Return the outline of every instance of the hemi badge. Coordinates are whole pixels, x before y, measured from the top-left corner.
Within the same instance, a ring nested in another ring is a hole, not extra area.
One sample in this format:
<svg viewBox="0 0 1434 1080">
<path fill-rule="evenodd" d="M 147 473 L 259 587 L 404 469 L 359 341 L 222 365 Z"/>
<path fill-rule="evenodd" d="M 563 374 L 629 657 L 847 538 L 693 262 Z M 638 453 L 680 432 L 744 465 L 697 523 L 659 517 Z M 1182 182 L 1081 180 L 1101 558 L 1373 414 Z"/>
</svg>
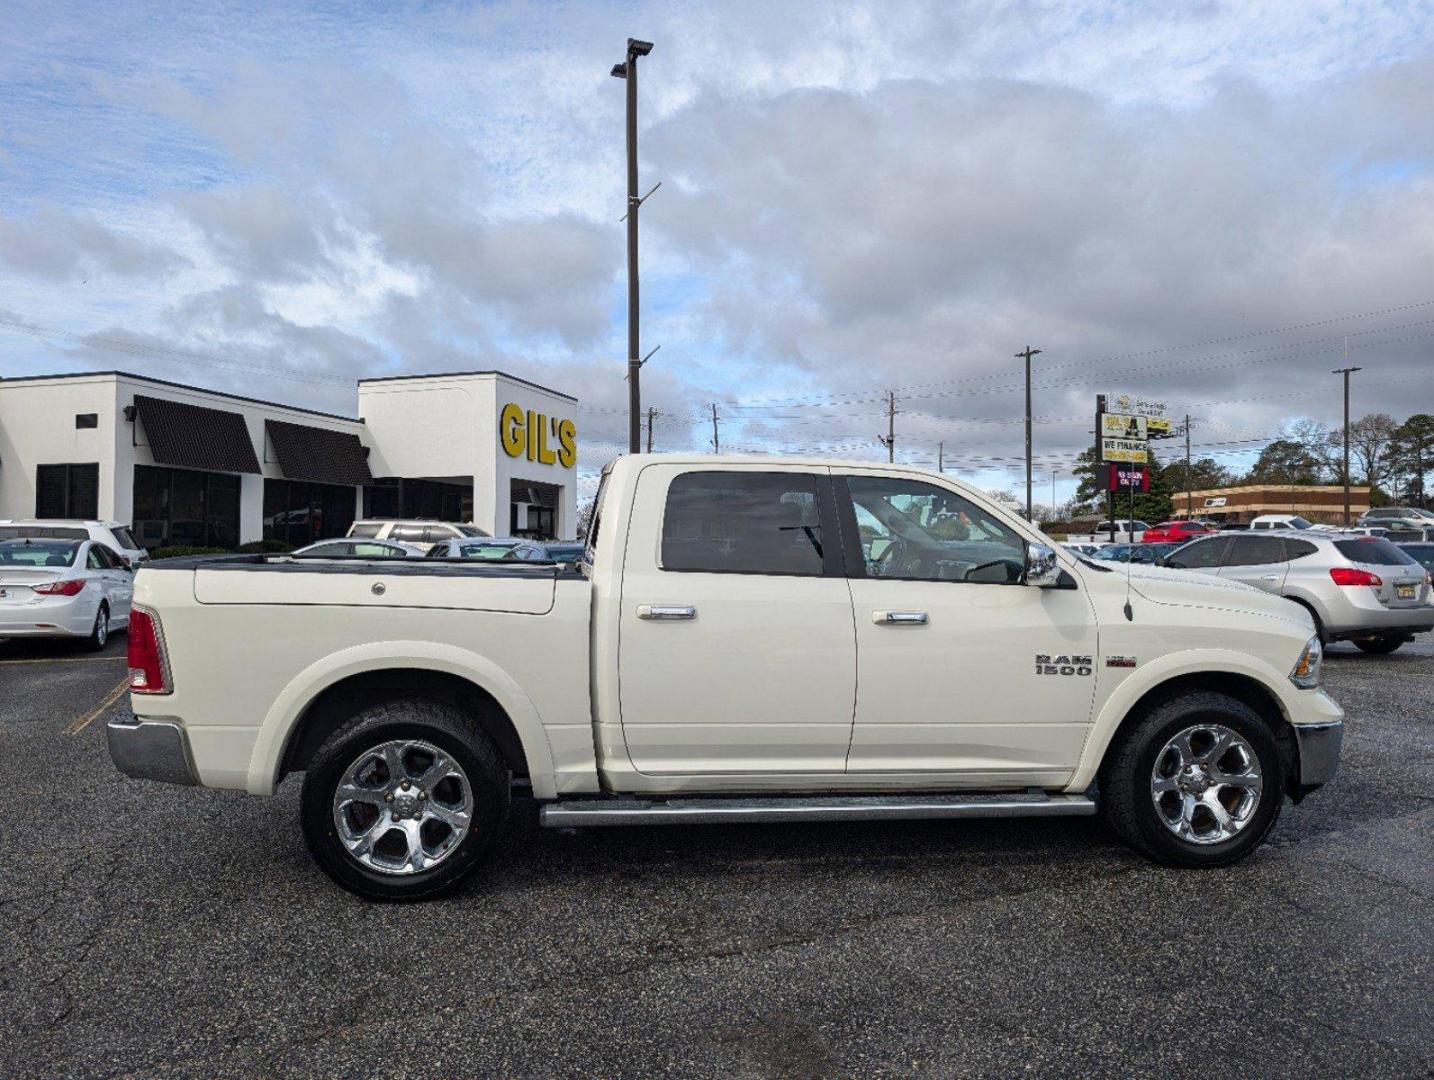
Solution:
<svg viewBox="0 0 1434 1080">
<path fill-rule="evenodd" d="M 1135 668 L 1137 665 L 1137 659 L 1133 656 L 1119 656 L 1113 655 L 1106 658 L 1106 666 L 1112 668 Z"/>
</svg>

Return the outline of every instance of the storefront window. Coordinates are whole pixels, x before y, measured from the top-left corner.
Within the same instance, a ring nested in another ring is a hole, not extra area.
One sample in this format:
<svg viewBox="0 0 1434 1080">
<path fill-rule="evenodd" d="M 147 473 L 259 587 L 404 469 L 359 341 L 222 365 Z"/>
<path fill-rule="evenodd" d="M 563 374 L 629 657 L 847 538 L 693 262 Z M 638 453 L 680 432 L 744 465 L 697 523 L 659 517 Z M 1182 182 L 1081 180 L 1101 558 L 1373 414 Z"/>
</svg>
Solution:
<svg viewBox="0 0 1434 1080">
<path fill-rule="evenodd" d="M 82 463 L 78 464 L 53 464 L 37 466 L 36 505 L 36 517 L 42 519 L 52 518 L 95 519 L 98 515 L 98 463 Z"/>
<path fill-rule="evenodd" d="M 238 475 L 140 465 L 136 465 L 134 473 L 133 506 L 133 532 L 139 543 L 147 548 L 178 546 L 236 548 L 239 544 L 240 495 L 241 479 Z"/>
<path fill-rule="evenodd" d="M 354 487 L 272 479 L 266 479 L 264 486 L 264 539 L 276 541 L 295 547 L 304 546 L 317 540 L 344 537 L 353 522 L 356 498 Z"/>
</svg>

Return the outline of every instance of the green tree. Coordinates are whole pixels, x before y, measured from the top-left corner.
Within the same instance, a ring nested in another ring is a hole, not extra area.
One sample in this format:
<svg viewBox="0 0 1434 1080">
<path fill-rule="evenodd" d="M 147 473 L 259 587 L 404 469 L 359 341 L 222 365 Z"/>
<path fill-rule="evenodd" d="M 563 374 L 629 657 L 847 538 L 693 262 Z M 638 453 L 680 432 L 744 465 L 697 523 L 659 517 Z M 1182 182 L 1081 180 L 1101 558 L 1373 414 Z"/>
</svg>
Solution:
<svg viewBox="0 0 1434 1080">
<path fill-rule="evenodd" d="M 1244 481 L 1251 484 L 1310 485 L 1319 483 L 1322 463 L 1303 443 L 1292 439 L 1282 438 L 1269 443 L 1261 452 Z"/>
<path fill-rule="evenodd" d="M 1434 465 L 1434 414 L 1414 414 L 1395 430 L 1392 440 L 1392 454 L 1395 464 L 1394 470 L 1401 480 L 1404 493 L 1402 502 L 1423 507 L 1427 505 L 1427 474 Z"/>
</svg>

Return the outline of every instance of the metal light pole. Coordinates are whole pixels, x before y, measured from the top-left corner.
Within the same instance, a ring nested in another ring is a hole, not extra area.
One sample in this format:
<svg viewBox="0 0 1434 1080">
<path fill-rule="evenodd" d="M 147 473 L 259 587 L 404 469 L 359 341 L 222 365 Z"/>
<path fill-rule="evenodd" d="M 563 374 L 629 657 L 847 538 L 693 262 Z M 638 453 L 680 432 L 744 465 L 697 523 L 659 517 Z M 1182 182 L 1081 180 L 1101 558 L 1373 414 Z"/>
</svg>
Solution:
<svg viewBox="0 0 1434 1080">
<path fill-rule="evenodd" d="M 637 57 L 648 55 L 653 47 L 651 43 L 628 38 L 625 62 L 612 67 L 611 75 L 626 80 L 627 228 L 628 311 L 629 358 L 628 363 L 629 399 L 629 452 L 635 454 L 641 451 L 641 415 L 639 329 L 638 219 L 641 202 L 638 196 L 637 132 Z"/>
<path fill-rule="evenodd" d="M 1031 376 L 1031 358 L 1041 353 L 1041 349 L 1033 349 L 1028 346 L 1023 352 L 1014 355 L 1018 358 L 1024 358 L 1025 366 L 1025 453 L 1026 475 L 1026 515 L 1028 522 L 1032 516 L 1032 399 Z"/>
<path fill-rule="evenodd" d="M 1359 367 L 1346 367 L 1335 370 L 1331 373 L 1341 374 L 1343 378 L 1343 524 L 1347 529 L 1351 525 L 1350 463 L 1350 374 L 1363 369 Z"/>
</svg>

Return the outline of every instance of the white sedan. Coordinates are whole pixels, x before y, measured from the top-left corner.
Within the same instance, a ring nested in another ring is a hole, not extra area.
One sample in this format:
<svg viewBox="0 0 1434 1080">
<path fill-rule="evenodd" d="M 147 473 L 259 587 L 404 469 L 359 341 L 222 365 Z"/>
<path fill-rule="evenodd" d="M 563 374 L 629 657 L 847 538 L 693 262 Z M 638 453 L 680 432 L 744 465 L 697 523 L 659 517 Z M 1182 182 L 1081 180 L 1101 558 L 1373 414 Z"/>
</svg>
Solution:
<svg viewBox="0 0 1434 1080">
<path fill-rule="evenodd" d="M 133 587 L 133 572 L 109 547 L 94 541 L 28 537 L 0 540 L 0 637 L 58 637 L 85 638 L 93 649 L 104 648 L 111 628 L 128 625 Z"/>
<path fill-rule="evenodd" d="M 423 557 L 426 550 L 418 545 L 405 542 L 356 538 L 319 541 L 291 552 L 293 556 L 330 557 L 367 557 Z"/>
</svg>

